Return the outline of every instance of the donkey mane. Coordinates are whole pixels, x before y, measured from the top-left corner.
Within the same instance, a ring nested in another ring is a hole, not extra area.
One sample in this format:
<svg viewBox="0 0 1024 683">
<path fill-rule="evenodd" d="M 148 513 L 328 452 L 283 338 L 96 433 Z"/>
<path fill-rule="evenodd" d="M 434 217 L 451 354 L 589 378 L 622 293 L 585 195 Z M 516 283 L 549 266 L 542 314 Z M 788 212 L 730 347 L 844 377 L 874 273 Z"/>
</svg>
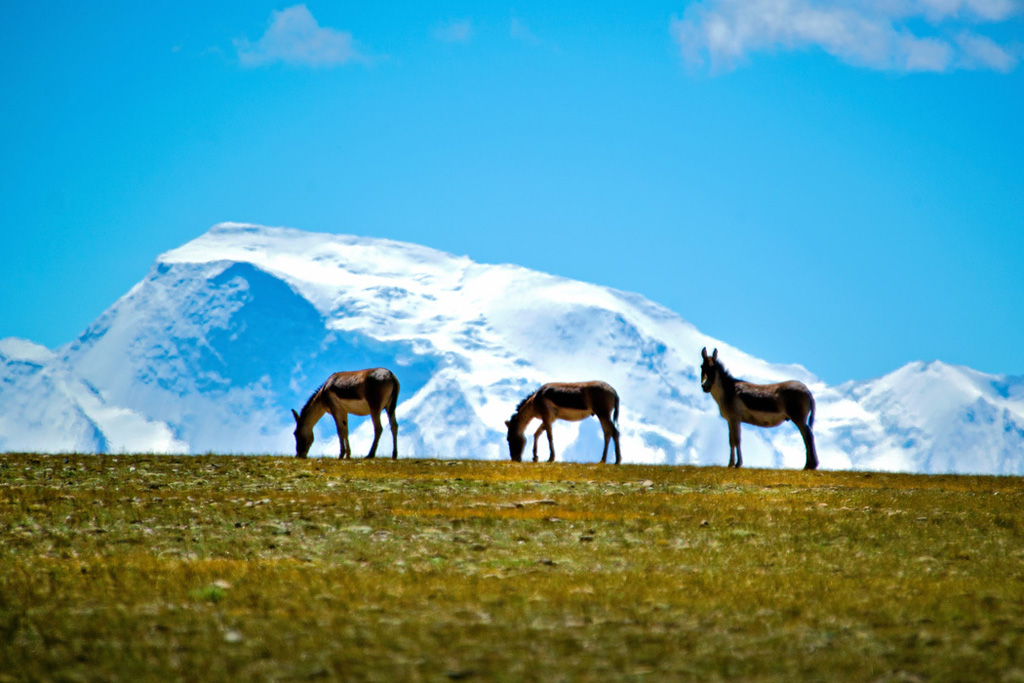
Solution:
<svg viewBox="0 0 1024 683">
<path fill-rule="evenodd" d="M 725 395 L 730 398 L 736 395 L 736 383 L 742 380 L 733 376 L 725 366 L 719 361 L 715 361 L 717 367 L 716 370 L 721 376 L 721 383 Z"/>
<path fill-rule="evenodd" d="M 325 381 L 310 395 L 300 411 L 300 418 L 305 417 L 313 404 L 323 391 L 328 381 Z"/>
<path fill-rule="evenodd" d="M 522 399 L 518 404 L 515 409 L 514 413 L 518 413 L 526 403 L 534 397 L 537 392 L 533 392 Z"/>
</svg>

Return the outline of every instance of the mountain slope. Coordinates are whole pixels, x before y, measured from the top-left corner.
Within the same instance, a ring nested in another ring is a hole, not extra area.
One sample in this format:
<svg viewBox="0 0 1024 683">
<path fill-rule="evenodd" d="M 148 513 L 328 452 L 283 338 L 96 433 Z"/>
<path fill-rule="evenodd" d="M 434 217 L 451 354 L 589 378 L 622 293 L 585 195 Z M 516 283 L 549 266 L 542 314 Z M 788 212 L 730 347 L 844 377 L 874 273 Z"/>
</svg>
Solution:
<svg viewBox="0 0 1024 683">
<path fill-rule="evenodd" d="M 914 362 L 880 379 L 843 385 L 840 389 L 876 419 L 888 451 L 898 455 L 875 465 L 873 460 L 886 451 L 877 447 L 874 455 L 867 454 L 859 465 L 868 468 L 896 462 L 899 469 L 934 473 L 981 472 L 993 474 L 1021 474 L 1024 457 L 1024 379 L 992 376 L 966 368 L 951 366 L 937 361 L 930 363 Z"/>
<path fill-rule="evenodd" d="M 111 404 L 92 386 L 75 375 L 48 349 L 24 340 L 11 338 L 0 340 L 0 451 L 32 450 L 101 452 L 112 451 L 153 452 L 181 451 L 187 449 L 187 443 L 175 439 L 167 425 L 148 419 L 137 412 Z"/>
<path fill-rule="evenodd" d="M 155 430 L 147 450 L 285 454 L 293 450 L 291 407 L 297 408 L 331 371 L 383 365 L 395 371 L 402 383 L 399 410 L 401 456 L 506 458 L 503 423 L 519 400 L 545 381 L 603 379 L 615 386 L 622 400 L 621 426 L 624 462 L 723 464 L 728 456 L 727 431 L 712 399 L 701 392 L 698 379 L 699 348 L 716 346 L 733 373 L 755 382 L 798 378 L 810 386 L 818 399 L 816 431 L 822 467 L 1020 473 L 1024 464 L 1024 382 L 1019 378 L 995 377 L 939 364 L 912 364 L 878 380 L 829 388 L 801 367 L 768 364 L 705 335 L 674 313 L 639 296 L 507 265 L 486 265 L 419 246 L 390 241 L 224 223 L 185 245 L 160 256 L 150 273 L 73 342 L 51 354 L 36 346 L 37 370 L 5 361 L 0 408 L 0 448 L 118 450 L 139 442 L 116 423 L 88 418 L 81 407 L 83 390 L 108 410 L 124 410 Z M 799 467 L 804 459 L 798 430 L 786 424 L 774 430 L 744 428 L 744 459 L 749 466 Z M 596 461 L 601 447 L 598 424 L 592 420 L 574 424 L 559 422 L 554 430 L 559 459 Z M 337 455 L 337 439 L 329 419 L 319 426 L 312 453 Z M 369 448 L 370 428 L 366 420 L 352 433 L 355 452 Z M 31 418 L 7 417 L 20 400 Z"/>
</svg>

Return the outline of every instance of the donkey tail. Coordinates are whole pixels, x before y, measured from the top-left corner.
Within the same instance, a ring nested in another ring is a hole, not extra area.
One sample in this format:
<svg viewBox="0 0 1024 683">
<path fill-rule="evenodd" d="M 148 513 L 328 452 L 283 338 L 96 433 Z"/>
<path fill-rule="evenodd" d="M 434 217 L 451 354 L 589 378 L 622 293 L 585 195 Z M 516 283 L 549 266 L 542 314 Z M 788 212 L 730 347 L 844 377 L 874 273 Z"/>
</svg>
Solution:
<svg viewBox="0 0 1024 683">
<path fill-rule="evenodd" d="M 816 412 L 816 403 L 812 394 L 810 397 L 810 410 L 808 422 L 808 427 L 813 428 L 815 412 Z"/>
<path fill-rule="evenodd" d="M 619 411 L 620 403 L 618 394 L 616 392 L 615 396 L 615 400 L 613 414 L 613 422 L 618 426 Z"/>
</svg>

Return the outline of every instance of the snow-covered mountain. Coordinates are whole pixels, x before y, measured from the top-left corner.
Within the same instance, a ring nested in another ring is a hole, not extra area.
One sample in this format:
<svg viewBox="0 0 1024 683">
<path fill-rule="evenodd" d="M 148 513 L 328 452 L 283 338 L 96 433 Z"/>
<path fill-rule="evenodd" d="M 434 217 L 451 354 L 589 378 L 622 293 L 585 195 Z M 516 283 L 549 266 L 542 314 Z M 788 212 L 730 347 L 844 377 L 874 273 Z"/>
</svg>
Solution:
<svg viewBox="0 0 1024 683">
<path fill-rule="evenodd" d="M 0 340 L 0 450 L 292 453 L 292 414 L 332 371 L 381 365 L 391 368 L 400 378 L 400 456 L 507 459 L 503 423 L 520 399 L 548 380 L 604 379 L 619 390 L 623 462 L 725 464 L 728 454 L 727 429 L 712 399 L 701 391 L 698 377 L 701 346 L 716 347 L 733 374 L 752 381 L 802 380 L 814 391 L 818 406 L 815 429 L 822 468 L 1024 474 L 1024 379 L 990 375 L 938 363 L 913 363 L 879 379 L 829 387 L 802 367 L 769 364 L 704 334 L 676 314 L 639 296 L 507 265 L 485 265 L 413 244 L 239 224 L 220 224 L 194 241 L 160 256 L 148 275 L 94 322 L 79 339 L 55 351 L 18 339 Z M 747 466 L 801 467 L 805 456 L 796 427 L 787 424 L 772 430 L 744 427 L 744 459 Z M 557 424 L 554 430 L 559 459 L 592 462 L 598 459 L 602 441 L 596 420 Z M 329 417 L 318 428 L 312 454 L 338 455 L 337 438 Z M 362 420 L 351 439 L 356 454 L 369 448 L 370 421 Z"/>
</svg>

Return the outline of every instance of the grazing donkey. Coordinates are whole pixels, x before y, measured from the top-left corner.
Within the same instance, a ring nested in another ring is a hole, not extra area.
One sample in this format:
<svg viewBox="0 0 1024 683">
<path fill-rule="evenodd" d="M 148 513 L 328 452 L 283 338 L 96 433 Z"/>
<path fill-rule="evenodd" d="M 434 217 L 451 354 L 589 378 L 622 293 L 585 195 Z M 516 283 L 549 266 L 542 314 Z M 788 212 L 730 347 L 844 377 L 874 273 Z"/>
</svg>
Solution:
<svg viewBox="0 0 1024 683">
<path fill-rule="evenodd" d="M 818 463 L 812 430 L 816 403 L 809 389 L 797 380 L 765 385 L 751 383 L 734 378 L 718 360 L 718 352 L 716 348 L 709 358 L 705 346 L 702 350 L 701 383 L 703 391 L 711 394 L 717 403 L 722 417 L 728 421 L 730 446 L 729 467 L 742 467 L 742 455 L 740 445 L 740 428 L 742 422 L 763 427 L 775 427 L 788 419 L 798 427 L 806 448 L 806 459 L 805 470 L 816 470 Z"/>
<path fill-rule="evenodd" d="M 305 459 L 314 440 L 313 427 L 328 411 L 335 418 L 340 444 L 340 458 L 351 458 L 351 448 L 349 442 L 348 413 L 362 416 L 370 415 L 374 428 L 373 444 L 366 458 L 374 458 L 382 430 L 380 411 L 386 409 L 393 438 L 393 459 L 397 459 L 397 438 L 398 426 L 395 412 L 400 386 L 395 374 L 384 368 L 334 373 L 313 393 L 299 413 L 292 409 L 295 422 L 296 457 Z"/>
<path fill-rule="evenodd" d="M 541 424 L 534 434 L 533 461 L 538 461 L 538 438 L 542 431 L 546 431 L 550 449 L 549 463 L 555 460 L 551 423 L 557 419 L 580 421 L 592 415 L 598 416 L 604 435 L 604 448 L 600 462 L 605 464 L 610 439 L 614 439 L 616 456 L 615 463 L 619 464 L 621 460 L 617 423 L 619 411 L 619 397 L 611 385 L 598 381 L 572 383 L 548 383 L 520 402 L 511 418 L 505 422 L 511 460 L 521 462 L 526 440 L 524 433 L 529 422 L 534 418 L 541 420 Z"/>
</svg>

